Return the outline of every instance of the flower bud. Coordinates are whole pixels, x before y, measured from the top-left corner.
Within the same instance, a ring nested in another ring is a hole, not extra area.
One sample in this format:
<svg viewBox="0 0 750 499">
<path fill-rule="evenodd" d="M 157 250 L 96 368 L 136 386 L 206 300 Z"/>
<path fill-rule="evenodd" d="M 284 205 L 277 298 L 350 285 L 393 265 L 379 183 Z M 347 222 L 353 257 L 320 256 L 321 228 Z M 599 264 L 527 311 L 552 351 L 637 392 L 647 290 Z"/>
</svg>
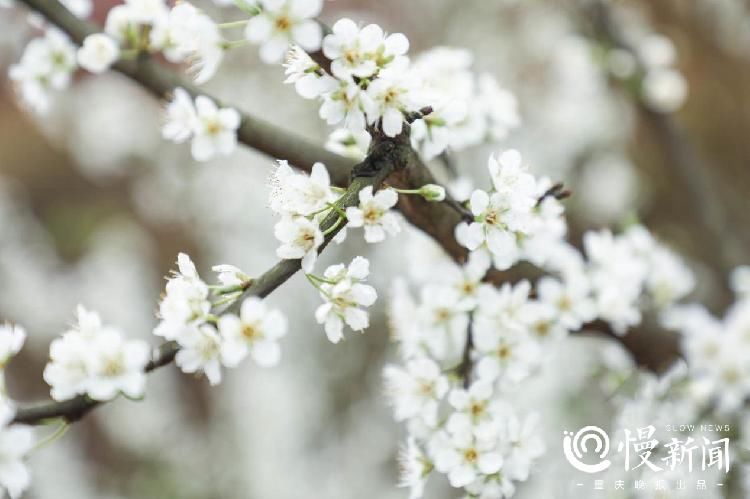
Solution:
<svg viewBox="0 0 750 499">
<path fill-rule="evenodd" d="M 444 200 L 446 196 L 446 192 L 444 187 L 434 184 L 426 184 L 419 189 L 419 193 L 422 197 L 428 201 L 435 202 L 439 202 Z"/>
</svg>

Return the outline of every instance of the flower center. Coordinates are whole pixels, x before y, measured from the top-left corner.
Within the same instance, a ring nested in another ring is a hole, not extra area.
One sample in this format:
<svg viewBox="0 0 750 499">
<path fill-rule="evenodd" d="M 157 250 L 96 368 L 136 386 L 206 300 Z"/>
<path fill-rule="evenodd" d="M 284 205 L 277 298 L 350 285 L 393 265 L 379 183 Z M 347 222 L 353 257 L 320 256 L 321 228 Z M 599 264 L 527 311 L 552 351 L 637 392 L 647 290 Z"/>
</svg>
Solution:
<svg viewBox="0 0 750 499">
<path fill-rule="evenodd" d="M 434 392 L 434 388 L 432 383 L 425 381 L 424 381 L 420 383 L 419 392 L 423 395 L 428 396 L 432 396 Z"/>
<path fill-rule="evenodd" d="M 560 310 L 566 311 L 570 310 L 572 306 L 572 302 L 570 298 L 566 295 L 562 295 L 564 296 L 561 296 L 558 302 L 558 306 Z"/>
<path fill-rule="evenodd" d="M 366 221 L 370 223 L 374 223 L 378 221 L 382 214 L 380 210 L 373 206 L 367 206 L 364 211 L 363 216 Z"/>
<path fill-rule="evenodd" d="M 205 125 L 207 134 L 214 136 L 219 134 L 221 132 L 222 128 L 220 124 L 217 120 L 212 119 L 206 121 Z"/>
<path fill-rule="evenodd" d="M 384 98 L 384 102 L 387 104 L 391 104 L 397 101 L 399 93 L 396 89 L 392 88 L 385 93 Z"/>
<path fill-rule="evenodd" d="M 498 212 L 493 210 L 488 212 L 485 217 L 485 223 L 489 225 L 498 225 L 499 223 L 499 216 Z"/>
<path fill-rule="evenodd" d="M 115 356 L 107 359 L 105 363 L 104 367 L 102 371 L 102 375 L 106 377 L 114 377 L 119 375 L 124 372 L 124 367 L 121 356 Z"/>
<path fill-rule="evenodd" d="M 277 17 L 275 24 L 277 30 L 282 31 L 288 31 L 291 26 L 291 20 L 286 16 L 282 16 L 278 18 Z"/>
<path fill-rule="evenodd" d="M 477 417 L 482 415 L 484 411 L 485 407 L 485 403 L 474 401 L 476 402 L 472 402 L 470 408 L 470 412 L 473 417 Z"/>
<path fill-rule="evenodd" d="M 435 310 L 435 317 L 438 322 L 444 322 L 450 319 L 451 315 L 450 310 L 446 308 L 442 307 Z"/>
<path fill-rule="evenodd" d="M 244 338 L 248 341 L 252 341 L 261 338 L 261 333 L 260 328 L 255 324 L 249 324 L 245 323 L 242 327 L 242 334 Z"/>
<path fill-rule="evenodd" d="M 502 359 L 506 359 L 510 357 L 512 351 L 509 345 L 505 344 L 503 344 L 498 348 L 497 353 L 498 357 Z"/>
<path fill-rule="evenodd" d="M 354 64 L 356 62 L 357 58 L 357 52 L 351 49 L 344 52 L 343 57 L 346 62 L 350 64 Z"/>
<path fill-rule="evenodd" d="M 476 284 L 474 282 L 470 281 L 464 281 L 461 286 L 461 290 L 464 294 L 469 295 L 473 294 L 476 288 Z"/>
<path fill-rule="evenodd" d="M 473 448 L 468 448 L 470 449 L 465 450 L 464 455 L 465 460 L 469 463 L 474 463 L 478 460 L 478 455 L 477 451 Z"/>
</svg>

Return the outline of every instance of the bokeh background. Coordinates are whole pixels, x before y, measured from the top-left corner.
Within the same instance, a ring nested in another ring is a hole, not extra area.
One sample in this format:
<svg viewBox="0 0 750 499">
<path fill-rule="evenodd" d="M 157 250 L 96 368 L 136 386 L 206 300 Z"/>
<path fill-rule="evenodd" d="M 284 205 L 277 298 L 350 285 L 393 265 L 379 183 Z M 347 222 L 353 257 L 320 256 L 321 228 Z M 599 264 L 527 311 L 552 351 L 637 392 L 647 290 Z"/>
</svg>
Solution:
<svg viewBox="0 0 750 499">
<path fill-rule="evenodd" d="M 322 18 L 330 24 L 343 15 L 409 36 L 412 55 L 440 44 L 471 49 L 477 72 L 489 72 L 517 95 L 524 124 L 501 143 L 474 148 L 454 155 L 460 172 L 481 181 L 488 153 L 511 146 L 521 150 L 534 171 L 564 182 L 574 195 L 566 203 L 572 241 L 579 243 L 583 230 L 621 226 L 637 218 L 684 255 L 699 278 L 694 297 L 719 314 L 730 302 L 726 275 L 733 266 L 750 261 L 750 2 L 743 0 L 640 0 L 609 2 L 626 9 L 629 23 L 670 37 L 678 50 L 678 67 L 688 81 L 689 97 L 679 112 L 665 115 L 648 111 L 631 92 L 611 80 L 600 59 L 587 0 L 379 0 L 327 0 Z M 265 204 L 273 160 L 242 147 L 229 158 L 195 164 L 186 148 L 161 141 L 161 103 L 118 74 L 79 75 L 71 88 L 57 97 L 51 113 L 35 117 L 22 109 L 7 78 L 0 79 L 0 319 L 23 323 L 30 333 L 26 347 L 8 369 L 10 396 L 24 403 L 49 397 L 41 376 L 50 341 L 71 323 L 77 302 L 96 310 L 131 336 L 158 340 L 151 335 L 159 293 L 179 250 L 190 253 L 207 279 L 211 264 L 232 262 L 254 276 L 275 262 L 274 217 Z M 283 363 L 266 371 L 248 363 L 230 372 L 218 388 L 169 366 L 149 376 L 147 396 L 141 403 L 119 400 L 95 411 L 58 442 L 31 455 L 34 480 L 27 498 L 264 498 L 406 498 L 407 492 L 397 488 L 396 451 L 405 431 L 393 422 L 382 391 L 381 368 L 393 355 L 385 311 L 389 282 L 426 262 L 425 254 L 403 256 L 407 239 L 423 237 L 410 229 L 373 249 L 357 238 L 325 252 L 321 267 L 362 254 L 372 259 L 372 280 L 380 293 L 370 329 L 333 346 L 311 316 L 320 298 L 301 276 L 296 276 L 268 299 L 290 317 L 290 334 L 282 341 Z M 614 411 L 600 373 L 602 364 L 629 366 L 628 356 L 610 339 L 571 338 L 514 403 L 541 411 L 548 454 L 519 491 L 519 497 L 573 497 L 560 449 L 562 431 L 584 420 L 607 427 Z M 283 68 L 261 64 L 254 47 L 233 51 L 207 90 L 247 111 L 323 144 L 329 131 L 317 116 L 315 104 L 298 98 L 283 82 Z M 24 9 L 0 9 L 0 64 L 4 69 L 18 59 L 33 30 L 25 22 Z M 698 167 L 703 195 L 721 202 L 721 211 L 707 228 L 701 202 L 685 182 L 685 160 Z M 237 20 L 240 11 L 196 1 L 218 19 Z M 457 497 L 440 481 L 429 486 L 427 498 Z M 117 1 L 96 0 L 97 20 Z"/>
</svg>

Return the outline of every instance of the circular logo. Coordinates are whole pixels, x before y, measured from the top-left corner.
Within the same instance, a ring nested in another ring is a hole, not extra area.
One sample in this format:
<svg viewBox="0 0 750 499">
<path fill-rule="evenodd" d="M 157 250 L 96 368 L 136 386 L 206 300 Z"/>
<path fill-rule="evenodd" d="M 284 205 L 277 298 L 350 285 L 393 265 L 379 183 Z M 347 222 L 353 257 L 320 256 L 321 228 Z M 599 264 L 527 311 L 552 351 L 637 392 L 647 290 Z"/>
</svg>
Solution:
<svg viewBox="0 0 750 499">
<path fill-rule="evenodd" d="M 566 458 L 570 464 L 578 470 L 587 473 L 597 473 L 605 470 L 611 465 L 611 461 L 606 458 L 610 449 L 609 437 L 605 431 L 599 427 L 595 426 L 587 426 L 582 428 L 574 434 L 568 431 L 564 431 L 563 446 L 563 450 Z M 589 455 L 594 454 L 600 461 L 593 464 L 588 464 L 581 461 L 585 455 Z"/>
</svg>

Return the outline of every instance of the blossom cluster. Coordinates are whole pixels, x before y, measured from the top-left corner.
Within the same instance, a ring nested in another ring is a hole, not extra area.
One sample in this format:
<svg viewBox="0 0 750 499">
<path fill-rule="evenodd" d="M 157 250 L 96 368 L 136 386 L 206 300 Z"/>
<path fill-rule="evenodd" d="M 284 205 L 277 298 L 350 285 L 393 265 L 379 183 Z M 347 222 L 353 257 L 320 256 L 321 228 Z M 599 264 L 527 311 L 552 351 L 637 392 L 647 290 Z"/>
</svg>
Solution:
<svg viewBox="0 0 750 499">
<path fill-rule="evenodd" d="M 309 175 L 294 171 L 286 161 L 280 161 L 271 178 L 271 190 L 269 196 L 269 207 L 281 217 L 273 232 L 281 244 L 277 249 L 277 256 L 283 259 L 299 259 L 310 283 L 317 288 L 324 302 L 315 313 L 318 322 L 324 325 L 327 336 L 331 342 L 336 343 L 342 339 L 344 323 L 357 332 L 368 328 L 369 318 L 366 309 L 374 303 L 377 297 L 375 289 L 364 283 L 369 273 L 369 263 L 365 258 L 357 257 L 346 267 L 342 264 L 327 267 L 321 278 L 313 273 L 319 250 L 329 234 L 347 220 L 352 227 L 364 227 L 366 241 L 377 242 L 384 240 L 386 232 L 393 233 L 398 232 L 399 227 L 394 215 L 389 210 L 396 203 L 397 195 L 395 191 L 384 189 L 373 195 L 371 186 L 364 188 L 358 193 L 360 204 L 356 207 L 348 207 L 345 211 L 337 205 L 340 196 L 332 186 L 327 169 L 322 163 L 315 163 Z M 346 239 L 346 228 L 342 228 L 332 239 L 339 243 Z M 324 231 L 320 226 L 328 217 L 335 217 L 337 221 Z"/>
<path fill-rule="evenodd" d="M 470 71 L 471 55 L 459 49 L 439 48 L 422 54 L 412 63 L 407 55 L 409 40 L 401 33 L 386 35 L 380 27 L 373 24 L 361 27 L 346 17 L 334 24 L 331 34 L 323 39 L 322 52 L 330 62 L 330 73 L 297 45 L 288 52 L 286 65 L 287 83 L 293 83 L 300 96 L 309 99 L 317 98 L 322 102 L 319 115 L 330 125 L 345 125 L 334 131 L 328 147 L 347 156 L 362 157 L 369 144 L 369 134 L 366 128 L 380 121 L 384 134 L 392 137 L 398 135 L 403 128 L 404 115 L 428 108 L 429 112 L 413 121 L 411 135 L 412 144 L 425 159 L 430 159 L 449 149 L 460 150 L 488 139 L 501 140 L 519 123 L 515 96 L 499 86 L 492 76 L 485 74 L 477 77 Z"/>
<path fill-rule="evenodd" d="M 664 325 L 681 333 L 681 348 L 687 363 L 689 375 L 699 400 L 711 396 L 707 401 L 712 403 L 720 414 L 730 414 L 742 409 L 750 393 L 750 361 L 748 354 L 750 343 L 750 294 L 748 290 L 750 272 L 748 267 L 739 267 L 732 273 L 732 286 L 735 292 L 735 300 L 721 318 L 714 316 L 702 305 L 694 304 L 672 307 L 663 314 Z"/>
<path fill-rule="evenodd" d="M 44 112 L 49 109 L 51 102 L 51 95 L 55 92 L 66 89 L 69 85 L 73 74 L 77 68 L 75 47 L 65 34 L 54 28 L 49 28 L 42 37 L 35 38 L 28 43 L 19 62 L 11 66 L 9 70 L 9 77 L 13 81 L 24 104 L 36 112 Z"/>
<path fill-rule="evenodd" d="M 321 50 L 330 63 L 330 74 L 310 57 L 301 47 L 296 46 L 291 49 L 287 58 L 287 82 L 294 83 L 299 94 L 307 99 L 318 98 L 321 102 L 320 117 L 330 125 L 342 124 L 352 132 L 362 134 L 368 125 L 373 126 L 380 121 L 383 133 L 392 138 L 403 130 L 404 113 L 414 112 L 428 104 L 419 98 L 415 81 L 408 71 L 409 60 L 406 54 L 410 44 L 402 33 L 386 35 L 378 25 L 372 24 L 360 28 L 352 19 L 344 18 L 336 22 L 332 28 L 332 33 L 324 37 Z"/>
<path fill-rule="evenodd" d="M 542 443 L 534 432 L 535 416 L 520 417 L 505 401 L 530 377 L 539 372 L 559 341 L 597 319 L 608 321 L 617 333 L 641 321 L 641 309 L 649 304 L 661 309 L 671 305 L 691 291 L 694 277 L 679 259 L 638 225 L 617 236 L 605 231 L 585 234 L 585 256 L 564 240 L 566 230 L 562 205 L 552 193 L 558 191 L 545 179 L 537 179 L 527 171 L 517 150 L 490 157 L 488 168 L 494 189 L 489 192 L 477 189 L 468 201 L 476 221 L 457 227 L 457 238 L 471 249 L 466 263 L 460 266 L 445 257 L 429 262 L 430 270 L 417 278 L 421 283 L 417 300 L 402 280 L 394 286 L 390 312 L 403 363 L 387 365 L 384 375 L 396 420 L 405 422 L 410 435 L 403 459 L 403 485 L 412 487 L 412 497 L 420 497 L 428 475 L 434 470 L 446 475 L 452 486 L 464 489 L 469 497 L 508 497 L 514 493 L 516 482 L 527 479 L 532 462 L 542 454 Z M 525 259 L 550 273 L 533 282 L 526 280 L 495 286 L 486 280 L 492 267 L 506 269 Z"/>
<path fill-rule="evenodd" d="M 239 314 L 227 312 L 217 317 L 211 313 L 213 307 L 222 301 L 236 299 L 251 281 L 243 272 L 231 266 L 221 265 L 215 267 L 223 286 L 213 289 L 202 280 L 188 255 L 181 253 L 178 257 L 178 270 L 168 280 L 165 294 L 159 306 L 160 322 L 154 330 L 154 334 L 177 343 L 180 347 L 175 359 L 177 366 L 187 373 L 203 372 L 211 384 L 218 384 L 222 378 L 221 367 L 237 367 L 248 355 L 260 366 L 273 366 L 279 362 L 281 354 L 278 342 L 287 332 L 287 319 L 277 310 L 268 308 L 259 297 L 246 297 L 239 307 Z"/>
<path fill-rule="evenodd" d="M 50 344 L 50 359 L 44 370 L 43 377 L 51 387 L 51 395 L 54 400 L 67 400 L 79 395 L 85 395 L 94 400 L 105 401 L 112 399 L 121 393 L 131 398 L 140 398 L 144 395 L 146 380 L 144 369 L 150 358 L 150 349 L 145 341 L 134 339 L 126 339 L 119 330 L 111 326 L 105 325 L 97 313 L 79 306 L 77 312 L 77 323 Z"/>
</svg>

